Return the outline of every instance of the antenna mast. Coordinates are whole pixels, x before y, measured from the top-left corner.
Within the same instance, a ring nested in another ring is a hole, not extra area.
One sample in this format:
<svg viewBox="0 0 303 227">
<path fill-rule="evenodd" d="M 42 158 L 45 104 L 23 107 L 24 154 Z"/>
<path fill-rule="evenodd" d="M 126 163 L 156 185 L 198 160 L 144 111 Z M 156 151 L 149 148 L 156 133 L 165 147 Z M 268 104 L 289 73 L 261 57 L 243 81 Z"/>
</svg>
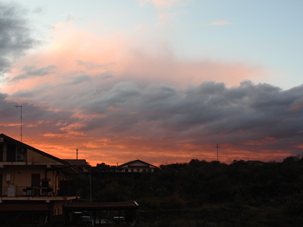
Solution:
<svg viewBox="0 0 303 227">
<path fill-rule="evenodd" d="M 217 162 L 218 160 L 218 153 L 219 145 L 218 144 L 216 145 L 217 151 Z"/>
<path fill-rule="evenodd" d="M 18 108 L 18 106 L 21 110 L 21 117 L 20 115 L 21 123 L 21 135 L 20 133 L 21 139 L 21 143 L 22 141 L 22 106 L 15 105 L 17 106 L 14 107 Z"/>
</svg>

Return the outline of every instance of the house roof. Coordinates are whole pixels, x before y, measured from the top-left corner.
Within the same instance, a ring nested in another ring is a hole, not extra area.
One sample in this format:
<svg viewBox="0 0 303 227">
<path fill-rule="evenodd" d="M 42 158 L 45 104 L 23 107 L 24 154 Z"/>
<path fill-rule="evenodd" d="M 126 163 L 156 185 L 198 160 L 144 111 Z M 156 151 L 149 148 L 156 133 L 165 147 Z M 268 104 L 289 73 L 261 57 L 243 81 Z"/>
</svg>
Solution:
<svg viewBox="0 0 303 227">
<path fill-rule="evenodd" d="M 64 209 L 77 210 L 84 209 L 86 210 L 93 209 L 132 209 L 136 208 L 135 209 L 139 207 L 139 204 L 135 201 L 131 201 L 129 202 L 91 202 L 93 203 L 85 202 L 68 202 L 64 205 Z"/>
<path fill-rule="evenodd" d="M 49 158 L 54 160 L 60 163 L 61 163 L 66 166 L 72 167 L 71 164 L 64 160 L 56 157 L 54 156 L 37 149 L 31 146 L 19 141 L 8 136 L 2 133 L 0 134 L 0 138 L 3 138 L 6 142 L 15 144 L 21 147 L 26 147 L 26 148 L 31 150 L 32 151 Z M 66 168 L 65 166 L 64 168 Z"/>
<path fill-rule="evenodd" d="M 1 137 L 5 139 L 5 141 L 10 141 L 8 142 L 13 143 L 19 145 L 21 147 L 25 147 L 35 152 L 52 159 L 59 162 L 63 164 L 68 164 L 67 162 L 63 160 L 49 154 L 35 148 L 31 146 L 19 141 L 12 138 L 2 133 L 0 135 L 0 139 Z"/>
<path fill-rule="evenodd" d="M 136 160 L 130 161 L 126 163 L 120 165 L 117 167 L 121 167 L 132 164 L 136 162 L 140 162 L 147 165 L 151 166 L 155 168 L 159 168 L 158 167 L 151 164 L 138 159 Z"/>
<path fill-rule="evenodd" d="M 47 204 L 0 204 L 0 212 L 8 211 L 11 212 L 21 212 L 26 211 L 30 212 L 37 211 L 47 211 L 49 209 L 49 205 Z"/>
</svg>

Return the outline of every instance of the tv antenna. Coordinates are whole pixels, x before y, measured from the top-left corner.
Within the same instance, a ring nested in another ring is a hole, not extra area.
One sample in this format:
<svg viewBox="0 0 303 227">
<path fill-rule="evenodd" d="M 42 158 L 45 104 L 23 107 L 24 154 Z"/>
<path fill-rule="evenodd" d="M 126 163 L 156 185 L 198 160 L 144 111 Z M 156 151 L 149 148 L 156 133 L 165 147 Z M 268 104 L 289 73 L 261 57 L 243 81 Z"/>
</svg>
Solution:
<svg viewBox="0 0 303 227">
<path fill-rule="evenodd" d="M 216 145 L 217 151 L 217 162 L 218 160 L 218 153 L 219 145 L 218 144 Z"/>
<path fill-rule="evenodd" d="M 20 133 L 21 139 L 21 143 L 22 141 L 22 106 L 20 105 L 21 106 L 17 105 L 14 107 L 19 108 L 21 109 L 21 113 L 20 117 L 21 121 L 21 135 Z"/>
</svg>

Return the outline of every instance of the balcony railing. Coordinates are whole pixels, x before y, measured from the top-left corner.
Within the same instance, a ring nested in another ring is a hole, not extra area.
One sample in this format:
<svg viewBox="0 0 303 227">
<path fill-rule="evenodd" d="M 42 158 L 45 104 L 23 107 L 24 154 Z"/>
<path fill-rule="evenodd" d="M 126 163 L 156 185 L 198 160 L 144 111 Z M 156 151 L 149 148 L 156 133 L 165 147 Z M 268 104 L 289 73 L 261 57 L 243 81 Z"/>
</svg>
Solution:
<svg viewBox="0 0 303 227">
<path fill-rule="evenodd" d="M 21 186 L 12 185 L 8 186 L 2 187 L 1 194 L 2 198 L 4 196 L 10 197 L 23 196 L 54 196 L 53 189 L 49 187 L 31 186 L 33 187 L 25 186 Z"/>
<path fill-rule="evenodd" d="M 5 186 L 1 188 L 0 189 L 0 197 L 22 197 L 47 196 L 45 197 L 54 196 L 74 196 L 76 195 L 76 191 L 72 188 L 68 188 L 58 189 L 57 189 L 56 193 L 51 187 L 33 186 L 21 186 L 11 185 L 9 186 Z"/>
</svg>

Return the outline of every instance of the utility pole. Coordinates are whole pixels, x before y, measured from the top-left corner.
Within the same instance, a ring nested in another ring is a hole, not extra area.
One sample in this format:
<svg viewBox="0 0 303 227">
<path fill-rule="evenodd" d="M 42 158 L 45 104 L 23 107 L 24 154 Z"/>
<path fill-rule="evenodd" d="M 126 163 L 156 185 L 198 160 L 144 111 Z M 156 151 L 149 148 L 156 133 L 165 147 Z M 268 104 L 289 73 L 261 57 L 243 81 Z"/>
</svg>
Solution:
<svg viewBox="0 0 303 227">
<path fill-rule="evenodd" d="M 90 180 L 90 203 L 92 203 L 92 183 L 91 170 L 92 167 L 90 165 L 90 174 L 89 172 L 90 176 L 89 178 Z"/>
<path fill-rule="evenodd" d="M 14 107 L 18 108 L 18 106 L 21 110 L 21 117 L 20 115 L 21 123 L 21 135 L 20 133 L 21 139 L 21 143 L 22 141 L 22 106 L 17 105 Z"/>
<path fill-rule="evenodd" d="M 216 145 L 217 151 L 217 162 L 218 160 L 218 153 L 219 145 L 218 144 Z"/>
<path fill-rule="evenodd" d="M 78 161 L 78 148 L 76 148 L 76 158 Z"/>
</svg>

